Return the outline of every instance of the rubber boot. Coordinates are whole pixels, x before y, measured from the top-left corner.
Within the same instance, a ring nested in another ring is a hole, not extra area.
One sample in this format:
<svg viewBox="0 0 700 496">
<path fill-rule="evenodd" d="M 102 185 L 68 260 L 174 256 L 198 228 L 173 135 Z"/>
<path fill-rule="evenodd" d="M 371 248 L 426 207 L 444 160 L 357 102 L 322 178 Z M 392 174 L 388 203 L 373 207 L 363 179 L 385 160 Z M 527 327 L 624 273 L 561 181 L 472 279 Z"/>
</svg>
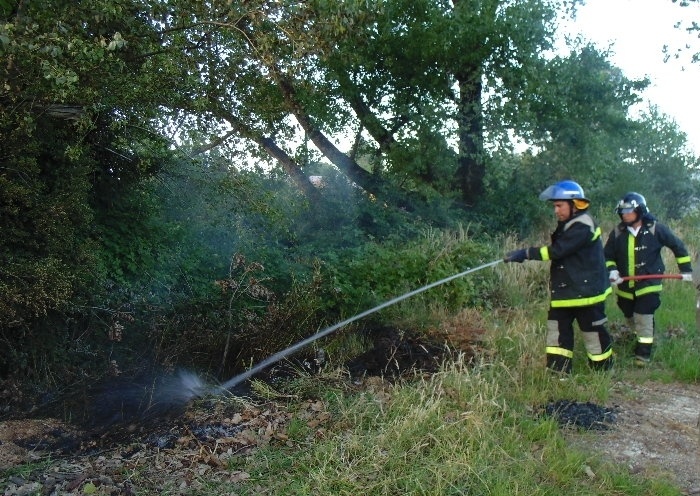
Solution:
<svg viewBox="0 0 700 496">
<path fill-rule="evenodd" d="M 572 370 L 572 360 L 568 358 L 561 355 L 551 354 L 547 354 L 547 362 L 546 366 L 548 370 L 565 376 L 571 374 Z"/>
</svg>

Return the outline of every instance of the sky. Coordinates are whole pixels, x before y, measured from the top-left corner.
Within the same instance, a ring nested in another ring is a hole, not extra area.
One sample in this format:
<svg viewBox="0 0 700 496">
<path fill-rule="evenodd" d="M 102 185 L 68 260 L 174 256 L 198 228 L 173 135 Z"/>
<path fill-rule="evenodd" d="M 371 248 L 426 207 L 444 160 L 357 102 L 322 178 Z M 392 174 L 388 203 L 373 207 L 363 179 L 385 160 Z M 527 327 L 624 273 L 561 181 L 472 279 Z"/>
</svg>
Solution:
<svg viewBox="0 0 700 496">
<path fill-rule="evenodd" d="M 676 47 L 682 47 L 689 43 L 694 52 L 700 51 L 700 39 L 673 27 L 679 20 L 688 25 L 691 19 L 700 22 L 700 2 L 693 2 L 690 6 L 682 8 L 671 0 L 586 0 L 586 5 L 579 7 L 576 21 L 565 29 L 570 33 L 580 33 L 601 48 L 611 47 L 613 54 L 611 58 L 612 63 L 623 70 L 626 76 L 633 79 L 648 77 L 652 85 L 643 93 L 645 109 L 650 103 L 675 120 L 681 130 L 687 134 L 689 146 L 696 156 L 700 154 L 700 63 L 690 64 L 690 54 L 685 52 L 683 60 L 674 60 L 664 63 L 663 46 L 667 44 Z"/>
</svg>

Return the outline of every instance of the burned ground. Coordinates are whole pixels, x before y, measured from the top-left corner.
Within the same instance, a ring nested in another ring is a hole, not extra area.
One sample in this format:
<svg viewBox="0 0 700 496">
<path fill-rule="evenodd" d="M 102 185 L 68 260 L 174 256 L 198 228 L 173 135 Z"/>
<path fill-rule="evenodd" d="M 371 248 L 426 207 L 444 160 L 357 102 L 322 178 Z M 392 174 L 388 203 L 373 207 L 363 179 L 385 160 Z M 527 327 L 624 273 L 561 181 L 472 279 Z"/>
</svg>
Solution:
<svg viewBox="0 0 700 496">
<path fill-rule="evenodd" d="M 367 376 L 379 376 L 391 379 L 399 378 L 414 371 L 425 372 L 436 372 L 444 361 L 453 355 L 455 351 L 446 342 L 434 339 L 429 339 L 418 334 L 393 328 L 383 328 L 370 333 L 374 344 L 369 350 L 350 360 L 345 364 L 351 377 L 356 378 Z"/>
<path fill-rule="evenodd" d="M 171 376 L 147 375 L 129 378 L 115 378 L 85 390 L 78 400 L 70 399 L 77 423 L 62 422 L 46 415 L 52 405 L 38 405 L 28 412 L 6 415 L 0 426 L 0 483 L 5 484 L 5 494 L 56 493 L 68 494 L 83 491 L 87 484 L 112 494 L 134 494 L 134 489 L 122 475 L 132 470 L 150 473 L 155 480 L 165 473 L 178 484 L 190 486 L 195 478 L 205 473 L 210 477 L 228 479 L 245 476 L 224 470 L 226 457 L 241 454 L 272 443 L 287 444 L 286 428 L 291 418 L 283 401 L 271 401 L 256 395 L 249 383 L 239 386 L 235 396 L 229 393 L 220 397 L 199 398 L 190 394 L 201 385 L 196 379 L 179 373 Z M 473 356 L 482 330 L 454 329 L 429 336 L 392 328 L 380 328 L 363 334 L 369 345 L 367 351 L 349 360 L 337 381 L 344 388 L 384 387 L 397 380 L 435 372 L 443 362 L 457 353 Z M 302 357 L 270 367 L 256 378 L 274 388 L 298 374 L 312 374 L 320 368 L 319 357 Z M 312 436 L 323 436 L 325 423 L 331 418 L 322 401 L 308 400 L 296 414 L 312 429 Z M 12 468 L 35 463 L 38 468 L 14 474 Z M 167 470 L 158 459 L 164 452 L 170 453 Z M 66 412 L 67 404 L 63 404 L 55 411 Z M 48 457 L 52 462 L 45 466 L 40 462 Z M 461 349 L 451 346 L 458 339 Z"/>
</svg>

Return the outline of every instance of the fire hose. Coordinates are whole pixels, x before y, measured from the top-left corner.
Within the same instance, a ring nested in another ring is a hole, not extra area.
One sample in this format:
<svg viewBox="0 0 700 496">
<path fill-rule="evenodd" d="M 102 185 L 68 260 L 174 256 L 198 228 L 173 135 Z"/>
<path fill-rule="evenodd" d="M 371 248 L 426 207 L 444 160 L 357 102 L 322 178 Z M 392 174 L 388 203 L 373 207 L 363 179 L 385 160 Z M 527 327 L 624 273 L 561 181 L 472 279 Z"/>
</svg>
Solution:
<svg viewBox="0 0 700 496">
<path fill-rule="evenodd" d="M 647 275 L 626 276 L 620 277 L 624 281 L 648 280 L 651 279 L 681 279 L 684 277 L 680 274 L 645 274 Z"/>
<path fill-rule="evenodd" d="M 269 357 L 246 371 L 235 376 L 220 386 L 219 390 L 227 390 L 232 388 L 273 364 L 317 340 L 354 321 L 427 290 L 477 271 L 496 265 L 504 261 L 503 259 L 498 259 L 450 276 L 406 293 L 383 303 L 375 307 L 360 313 L 341 322 L 326 328 L 307 338 Z"/>
</svg>

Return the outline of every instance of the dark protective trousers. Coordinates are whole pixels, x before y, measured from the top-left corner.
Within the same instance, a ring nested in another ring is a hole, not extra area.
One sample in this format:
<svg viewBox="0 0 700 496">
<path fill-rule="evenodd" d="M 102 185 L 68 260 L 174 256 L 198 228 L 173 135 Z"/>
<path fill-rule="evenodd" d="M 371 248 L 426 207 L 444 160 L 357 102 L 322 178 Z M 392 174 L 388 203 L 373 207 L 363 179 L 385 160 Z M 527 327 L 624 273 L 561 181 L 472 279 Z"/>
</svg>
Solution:
<svg viewBox="0 0 700 496">
<path fill-rule="evenodd" d="M 613 357 L 612 348 L 612 340 L 606 328 L 607 319 L 604 309 L 604 302 L 589 306 L 562 308 L 550 308 L 548 312 L 546 347 L 547 367 L 555 371 L 570 373 L 572 369 L 572 362 L 574 354 L 574 323 L 576 321 L 582 333 L 589 365 L 595 369 L 606 370 L 612 366 Z"/>
</svg>

